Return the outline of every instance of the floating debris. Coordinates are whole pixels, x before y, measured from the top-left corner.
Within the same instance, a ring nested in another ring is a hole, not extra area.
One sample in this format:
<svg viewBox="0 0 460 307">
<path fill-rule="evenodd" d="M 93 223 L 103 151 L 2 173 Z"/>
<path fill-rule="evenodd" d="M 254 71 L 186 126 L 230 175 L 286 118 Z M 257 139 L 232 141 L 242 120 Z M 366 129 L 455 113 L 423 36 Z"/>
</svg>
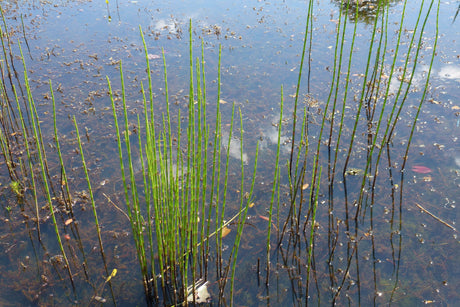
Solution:
<svg viewBox="0 0 460 307">
<path fill-rule="evenodd" d="M 364 174 L 364 170 L 357 168 L 348 168 L 345 173 L 345 175 L 355 176 L 362 175 Z"/>
<path fill-rule="evenodd" d="M 259 215 L 259 218 L 264 219 L 262 220 L 270 221 L 270 218 L 262 215 Z M 272 225 L 275 230 L 278 231 L 278 229 L 276 225 L 275 225 L 273 221 L 272 220 Z"/>
<path fill-rule="evenodd" d="M 222 228 L 222 233 L 221 237 L 223 238 L 227 236 L 231 231 L 231 229 L 225 226 Z"/>
<path fill-rule="evenodd" d="M 109 282 L 112 278 L 116 276 L 117 272 L 117 270 L 115 267 L 112 271 L 111 275 L 107 277 L 106 282 Z"/>
<path fill-rule="evenodd" d="M 187 302 L 192 304 L 195 300 L 196 303 L 209 303 L 211 299 L 211 296 L 208 291 L 207 286 L 209 282 L 202 279 L 199 279 L 199 280 L 195 282 L 195 289 L 192 285 L 187 288 Z"/>
<path fill-rule="evenodd" d="M 412 167 L 412 171 L 415 171 L 413 172 L 424 174 L 431 173 L 432 171 L 431 169 L 425 166 L 417 165 L 416 165 Z"/>
<path fill-rule="evenodd" d="M 263 216 L 264 215 L 259 215 L 259 219 L 260 218 L 264 220 L 269 221 L 269 217 Z"/>
<path fill-rule="evenodd" d="M 105 303 L 107 300 L 105 298 L 98 296 L 94 296 L 94 300 L 100 303 Z"/>
<path fill-rule="evenodd" d="M 148 56 L 147 56 L 149 60 L 160 59 L 161 57 L 160 55 L 154 54 L 148 54 Z"/>
<path fill-rule="evenodd" d="M 417 203 L 414 204 L 423 212 L 434 218 L 436 220 L 446 226 L 455 231 L 457 231 L 455 227 L 446 222 L 438 217 L 432 213 L 430 212 L 419 204 Z"/>
</svg>

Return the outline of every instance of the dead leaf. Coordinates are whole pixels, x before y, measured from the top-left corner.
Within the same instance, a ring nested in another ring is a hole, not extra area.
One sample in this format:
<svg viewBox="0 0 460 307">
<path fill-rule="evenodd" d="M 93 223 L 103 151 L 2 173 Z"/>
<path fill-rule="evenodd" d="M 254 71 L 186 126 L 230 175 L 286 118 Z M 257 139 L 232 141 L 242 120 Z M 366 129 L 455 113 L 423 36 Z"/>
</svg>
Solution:
<svg viewBox="0 0 460 307">
<path fill-rule="evenodd" d="M 228 235 L 231 231 L 231 229 L 225 226 L 224 226 L 222 230 L 222 238 L 223 238 Z"/>
</svg>

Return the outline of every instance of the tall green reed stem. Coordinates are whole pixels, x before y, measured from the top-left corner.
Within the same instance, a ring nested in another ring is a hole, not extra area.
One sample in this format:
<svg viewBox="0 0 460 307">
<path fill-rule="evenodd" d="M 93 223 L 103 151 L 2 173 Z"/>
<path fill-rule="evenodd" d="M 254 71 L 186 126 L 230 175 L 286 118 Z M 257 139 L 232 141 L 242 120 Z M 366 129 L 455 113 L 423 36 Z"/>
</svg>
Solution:
<svg viewBox="0 0 460 307">
<path fill-rule="evenodd" d="M 110 288 L 112 300 L 115 306 L 116 304 L 115 296 L 114 294 L 111 281 L 109 278 L 110 275 L 108 269 L 106 259 L 104 252 L 103 244 L 102 239 L 100 227 L 97 214 L 95 201 L 87 167 L 86 164 L 82 145 L 79 132 L 78 126 L 74 115 L 73 120 L 76 132 L 77 141 L 79 146 L 79 150 L 83 167 L 88 188 L 88 193 L 90 197 L 93 214 L 97 233 L 100 251 L 104 265 L 104 267 L 106 274 L 106 279 L 108 282 Z M 95 296 L 100 294 L 96 293 L 95 292 Z"/>
<path fill-rule="evenodd" d="M 182 133 L 181 125 L 182 117 L 179 109 L 177 122 L 173 121 L 169 101 L 166 61 L 163 53 L 166 106 L 166 114 L 156 114 L 147 48 L 140 28 L 148 70 L 148 97 L 141 83 L 144 108 L 143 118 L 137 116 L 137 146 L 130 141 L 130 121 L 126 101 L 122 67 L 120 63 L 120 73 L 122 92 L 122 122 L 120 123 L 110 81 L 107 79 L 112 105 L 117 141 L 119 160 L 128 214 L 136 246 L 136 251 L 144 280 L 147 297 L 153 305 L 162 301 L 167 304 L 177 304 L 191 299 L 195 301 L 195 284 L 199 278 L 207 279 L 209 275 L 207 265 L 211 250 L 210 238 L 215 237 L 215 257 L 217 266 L 216 275 L 223 293 L 229 271 L 231 280 L 230 295 L 233 296 L 233 280 L 235 275 L 237 255 L 248 207 L 251 200 L 255 181 L 258 151 L 255 158 L 252 183 L 247 198 L 244 198 L 244 162 L 242 145 L 240 157 L 241 162 L 240 203 L 238 211 L 229 221 L 225 221 L 227 188 L 233 125 L 233 114 L 228 139 L 226 158 L 224 161 L 221 154 L 221 138 L 222 132 L 219 102 L 216 106 L 216 119 L 208 124 L 204 51 L 204 44 L 201 45 L 201 59 L 193 60 L 192 30 L 190 22 L 190 65 L 189 100 L 186 121 L 186 135 Z M 223 267 L 222 238 L 222 230 L 236 219 L 238 225 L 234 242 L 226 267 Z M 142 166 L 142 183 L 138 179 L 133 166 L 136 150 Z M 220 49 L 217 99 L 220 100 L 220 71 L 221 51 Z M 240 110 L 240 142 L 243 143 L 242 115 Z M 225 163 L 225 174 L 221 173 L 221 164 Z M 141 190 L 145 201 L 141 202 Z M 212 217 L 216 218 L 215 223 L 211 223 Z M 161 125 L 156 124 L 159 117 Z M 156 290 L 161 284 L 161 291 Z M 145 130 L 145 138 L 141 136 Z M 139 188 L 141 183 L 144 189 Z"/>
<path fill-rule="evenodd" d="M 40 122 L 31 91 L 25 62 L 20 44 L 19 47 L 23 64 L 24 72 L 24 82 L 27 93 L 27 97 L 29 116 L 31 122 L 33 134 L 34 144 L 36 146 L 38 158 L 38 163 L 40 164 L 41 178 L 44 188 L 44 192 L 45 196 L 53 223 L 53 225 L 60 251 L 65 264 L 68 275 L 72 286 L 73 292 L 75 292 L 75 286 L 69 262 L 63 246 L 55 215 L 55 208 L 53 204 L 53 198 L 51 195 L 49 177 L 45 149 L 40 126 Z M 38 212 L 38 196 L 35 190 L 37 186 L 35 183 L 33 166 L 32 161 L 33 161 L 28 143 L 27 133 L 24 121 L 21 119 L 22 129 L 24 136 L 24 142 L 26 145 L 32 182 L 34 189 L 34 196 L 36 208 L 37 220 L 37 226 L 40 222 Z M 20 117 L 23 118 L 16 93 L 15 93 L 18 109 L 20 113 Z"/>
</svg>

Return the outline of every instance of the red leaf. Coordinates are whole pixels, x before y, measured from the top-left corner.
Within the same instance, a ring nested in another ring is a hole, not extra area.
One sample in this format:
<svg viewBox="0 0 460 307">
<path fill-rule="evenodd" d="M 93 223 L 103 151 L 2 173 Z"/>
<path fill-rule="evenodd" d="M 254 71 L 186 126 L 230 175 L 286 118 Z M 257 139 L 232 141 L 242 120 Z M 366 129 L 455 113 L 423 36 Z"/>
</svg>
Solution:
<svg viewBox="0 0 460 307">
<path fill-rule="evenodd" d="M 417 172 L 415 173 L 420 173 L 424 174 L 432 172 L 433 171 L 429 168 L 428 167 L 419 165 L 416 165 L 412 167 L 412 171 Z"/>
</svg>

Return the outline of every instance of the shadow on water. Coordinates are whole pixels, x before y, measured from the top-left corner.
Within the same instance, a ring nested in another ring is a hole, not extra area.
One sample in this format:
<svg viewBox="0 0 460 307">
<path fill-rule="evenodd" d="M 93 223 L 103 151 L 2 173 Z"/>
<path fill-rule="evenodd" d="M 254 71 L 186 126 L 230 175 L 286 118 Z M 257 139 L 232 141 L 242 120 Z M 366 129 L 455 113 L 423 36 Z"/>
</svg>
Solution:
<svg viewBox="0 0 460 307">
<path fill-rule="evenodd" d="M 109 60 L 121 74 L 88 96 L 89 112 L 73 115 L 54 98 L 62 86 L 46 82 L 45 105 L 34 101 L 34 83 L 29 83 L 26 61 L 33 58 L 25 30 L 20 47 L 14 41 L 4 18 L 2 25 L 2 45 L 0 199 L 2 206 L 0 234 L 1 305 L 190 305 L 354 305 L 413 305 L 435 302 L 445 306 L 457 301 L 456 280 L 448 265 L 456 263 L 458 243 L 455 221 L 455 191 L 460 183 L 456 147 L 446 149 L 440 158 L 441 143 L 426 149 L 417 133 L 423 130 L 430 114 L 424 111 L 431 89 L 438 38 L 439 1 L 426 1 L 410 7 L 419 16 L 405 20 L 406 1 L 370 1 L 334 2 L 340 9 L 327 64 L 327 84 L 318 87 L 314 61 L 317 57 L 314 9 L 317 2 L 308 2 L 306 24 L 298 78 L 294 87 L 281 89 L 276 111 L 266 116 L 261 106 L 229 103 L 221 97 L 221 48 L 217 65 L 217 78 L 208 87 L 204 51 L 206 45 L 190 27 L 190 74 L 168 82 L 164 51 L 161 56 L 144 44 L 148 79 L 133 80 L 138 84 L 132 100 L 126 96 L 131 73 L 122 72 L 121 61 Z M 144 31 L 157 38 L 162 30 L 169 28 L 168 39 L 185 35 L 177 22 Z M 92 122 L 86 115 L 95 111 L 95 98 L 104 99 L 103 114 Z M 183 82 L 190 77 L 189 89 L 169 96 L 172 86 Z M 162 58 L 164 74 L 148 62 Z M 250 113 L 263 113 L 265 122 L 254 120 Z M 217 26 L 206 26 L 201 33 L 220 31 Z M 151 79 L 163 81 L 158 95 Z M 404 12 L 395 19 L 391 12 L 396 6 Z M 199 50 L 201 57 L 194 63 L 192 48 Z M 115 18 L 107 5 L 108 22 Z M 444 211 L 434 206 L 442 198 Z M 163 94 L 167 103 L 156 103 Z M 98 55 L 91 54 L 91 60 L 98 61 Z"/>
</svg>

